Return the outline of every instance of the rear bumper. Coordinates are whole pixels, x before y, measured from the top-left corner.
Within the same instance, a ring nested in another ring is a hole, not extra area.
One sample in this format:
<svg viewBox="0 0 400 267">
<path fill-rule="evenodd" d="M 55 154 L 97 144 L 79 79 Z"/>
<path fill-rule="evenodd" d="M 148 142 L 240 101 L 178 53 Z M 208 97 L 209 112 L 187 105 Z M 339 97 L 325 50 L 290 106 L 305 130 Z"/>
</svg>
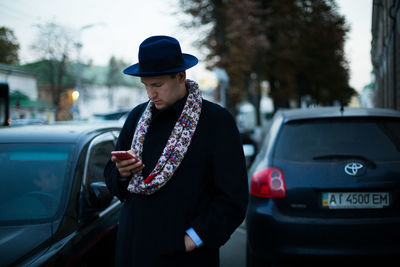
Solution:
<svg viewBox="0 0 400 267">
<path fill-rule="evenodd" d="M 400 218 L 374 219 L 337 219 L 292 217 L 281 214 L 277 209 L 271 200 L 258 206 L 254 205 L 249 205 L 246 221 L 247 229 L 248 248 L 251 255 L 261 259 L 270 260 L 276 260 L 283 259 L 289 256 L 333 256 L 376 257 L 383 256 L 400 255 Z"/>
</svg>

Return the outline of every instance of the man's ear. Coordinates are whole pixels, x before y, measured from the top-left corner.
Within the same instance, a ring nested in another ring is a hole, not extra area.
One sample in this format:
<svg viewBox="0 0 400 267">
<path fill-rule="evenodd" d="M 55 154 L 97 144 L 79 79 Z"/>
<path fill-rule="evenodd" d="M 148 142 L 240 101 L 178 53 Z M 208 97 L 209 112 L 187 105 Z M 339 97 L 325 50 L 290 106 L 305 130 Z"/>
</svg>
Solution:
<svg viewBox="0 0 400 267">
<path fill-rule="evenodd" d="M 176 75 L 178 75 L 178 78 L 179 82 L 183 82 L 183 84 L 186 80 L 186 71 L 181 71 L 183 72 L 180 72 Z"/>
</svg>

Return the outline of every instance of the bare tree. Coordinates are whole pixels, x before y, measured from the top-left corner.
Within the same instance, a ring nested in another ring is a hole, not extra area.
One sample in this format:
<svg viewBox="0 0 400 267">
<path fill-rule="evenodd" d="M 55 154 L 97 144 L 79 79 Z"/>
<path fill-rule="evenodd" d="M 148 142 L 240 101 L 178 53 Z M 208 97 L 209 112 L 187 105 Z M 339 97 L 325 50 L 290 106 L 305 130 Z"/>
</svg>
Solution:
<svg viewBox="0 0 400 267">
<path fill-rule="evenodd" d="M 35 25 L 38 31 L 37 34 L 36 39 L 31 47 L 38 55 L 39 59 L 47 64 L 46 73 L 46 81 L 49 87 L 52 101 L 55 106 L 59 108 L 61 95 L 65 92 L 66 88 L 63 82 L 67 74 L 66 68 L 71 52 L 73 48 L 74 40 L 72 33 L 65 27 L 54 22 L 47 22 L 47 23 Z"/>
</svg>

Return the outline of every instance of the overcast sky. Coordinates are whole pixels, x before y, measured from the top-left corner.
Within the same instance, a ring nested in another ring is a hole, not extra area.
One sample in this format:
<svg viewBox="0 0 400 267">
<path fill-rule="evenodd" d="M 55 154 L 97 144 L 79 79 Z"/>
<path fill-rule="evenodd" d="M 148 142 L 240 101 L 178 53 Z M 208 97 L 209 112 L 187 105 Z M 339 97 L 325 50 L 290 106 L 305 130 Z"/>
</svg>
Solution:
<svg viewBox="0 0 400 267">
<path fill-rule="evenodd" d="M 183 15 L 172 15 L 177 9 L 178 0 L 70 0 L 66 1 L 56 0 L 0 0 L 0 25 L 5 26 L 13 30 L 21 46 L 20 57 L 22 64 L 34 60 L 36 56 L 30 47 L 35 39 L 37 31 L 34 24 L 43 24 L 50 21 L 66 26 L 77 35 L 82 27 L 88 25 L 95 25 L 79 32 L 82 44 L 82 59 L 86 62 L 91 59 L 94 64 L 106 65 L 112 55 L 121 58 L 130 63 L 136 63 L 139 44 L 148 36 L 161 34 L 174 36 L 180 41 L 183 52 L 194 54 L 202 60 L 203 56 L 192 44 L 198 34 L 195 30 L 184 30 L 180 25 L 183 19 Z M 350 63 L 351 71 L 350 85 L 359 91 L 370 82 L 370 73 L 372 69 L 370 58 L 371 30 L 372 0 L 339 0 L 340 13 L 344 14 L 351 28 L 349 39 L 346 44 L 346 53 Z M 189 77 L 199 80 L 204 73 L 203 69 L 204 63 L 187 73 Z M 76 52 L 72 55 L 76 57 Z"/>
</svg>

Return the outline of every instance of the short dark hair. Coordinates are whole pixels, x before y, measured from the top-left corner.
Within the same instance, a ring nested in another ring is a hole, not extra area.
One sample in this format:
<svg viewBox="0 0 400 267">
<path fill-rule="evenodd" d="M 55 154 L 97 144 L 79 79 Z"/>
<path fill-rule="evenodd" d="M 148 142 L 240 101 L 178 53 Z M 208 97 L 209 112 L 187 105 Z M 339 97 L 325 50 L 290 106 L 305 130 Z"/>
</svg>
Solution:
<svg viewBox="0 0 400 267">
<path fill-rule="evenodd" d="M 175 78 L 178 73 L 181 73 L 186 71 L 184 70 L 182 71 L 176 72 L 168 74 L 171 78 Z"/>
</svg>

